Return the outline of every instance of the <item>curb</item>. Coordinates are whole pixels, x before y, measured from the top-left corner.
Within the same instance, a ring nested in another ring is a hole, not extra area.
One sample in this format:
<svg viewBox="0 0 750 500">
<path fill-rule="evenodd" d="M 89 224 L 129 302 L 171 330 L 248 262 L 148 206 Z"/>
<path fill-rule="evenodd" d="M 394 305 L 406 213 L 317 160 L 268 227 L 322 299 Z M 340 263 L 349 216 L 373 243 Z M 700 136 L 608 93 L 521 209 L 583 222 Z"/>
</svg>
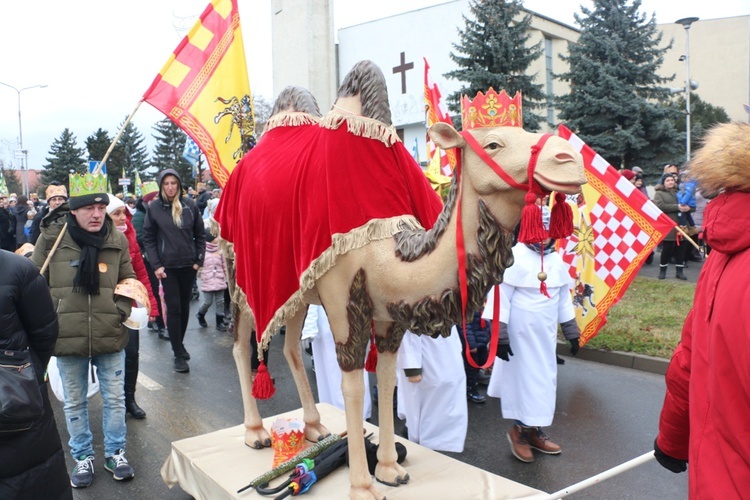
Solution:
<svg viewBox="0 0 750 500">
<path fill-rule="evenodd" d="M 643 355 L 618 351 L 608 351 L 583 347 L 579 351 L 575 357 L 577 359 L 602 363 L 620 367 L 629 368 L 662 375 L 666 373 L 669 364 L 669 360 L 657 357 Z M 570 357 L 570 346 L 568 342 L 558 341 L 557 350 L 558 355 Z"/>
</svg>

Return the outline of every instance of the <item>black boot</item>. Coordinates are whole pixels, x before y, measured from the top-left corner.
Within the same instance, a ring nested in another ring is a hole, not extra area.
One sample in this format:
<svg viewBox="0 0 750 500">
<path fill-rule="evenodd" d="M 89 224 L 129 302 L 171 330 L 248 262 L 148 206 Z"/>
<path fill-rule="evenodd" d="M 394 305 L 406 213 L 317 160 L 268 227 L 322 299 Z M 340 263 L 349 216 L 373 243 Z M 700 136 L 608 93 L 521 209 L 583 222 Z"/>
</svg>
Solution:
<svg viewBox="0 0 750 500">
<path fill-rule="evenodd" d="M 196 315 L 197 318 L 201 327 L 206 328 L 208 325 L 205 319 L 205 314 L 199 311 Z"/>
<path fill-rule="evenodd" d="M 683 266 L 676 266 L 676 273 L 675 277 L 680 280 L 687 280 L 687 278 L 683 273 Z"/>
<path fill-rule="evenodd" d="M 227 328 L 224 322 L 224 316 L 216 314 L 216 329 L 221 332 L 226 332 Z"/>
<path fill-rule="evenodd" d="M 667 266 L 664 265 L 660 265 L 660 269 L 658 277 L 658 279 L 662 280 L 666 278 L 666 276 Z"/>
<path fill-rule="evenodd" d="M 138 419 L 144 419 L 146 416 L 146 412 L 136 403 L 134 393 L 125 393 L 125 400 L 126 412 L 130 414 L 133 418 Z"/>
</svg>

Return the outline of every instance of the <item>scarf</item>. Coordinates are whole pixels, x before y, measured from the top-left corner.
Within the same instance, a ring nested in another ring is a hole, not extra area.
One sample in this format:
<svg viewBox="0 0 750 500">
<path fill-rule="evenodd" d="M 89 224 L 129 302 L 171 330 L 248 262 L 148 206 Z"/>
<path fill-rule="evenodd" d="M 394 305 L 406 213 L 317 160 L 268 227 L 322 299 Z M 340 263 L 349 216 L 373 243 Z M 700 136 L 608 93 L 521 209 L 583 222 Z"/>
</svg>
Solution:
<svg viewBox="0 0 750 500">
<path fill-rule="evenodd" d="M 108 234 L 108 227 L 106 222 L 99 231 L 92 233 L 81 228 L 73 214 L 68 214 L 68 231 L 75 243 L 81 248 L 81 252 L 75 278 L 73 284 L 73 291 L 77 293 L 83 293 L 91 295 L 99 295 L 99 271 L 98 267 L 99 253 Z"/>
</svg>

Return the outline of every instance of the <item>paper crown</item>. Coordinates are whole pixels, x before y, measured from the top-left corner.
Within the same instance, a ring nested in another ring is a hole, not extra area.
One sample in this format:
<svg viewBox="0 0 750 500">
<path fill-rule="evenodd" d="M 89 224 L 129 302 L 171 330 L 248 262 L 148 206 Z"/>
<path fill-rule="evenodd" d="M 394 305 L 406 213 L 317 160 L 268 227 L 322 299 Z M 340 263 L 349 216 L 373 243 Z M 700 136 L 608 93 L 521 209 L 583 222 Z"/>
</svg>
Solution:
<svg viewBox="0 0 750 500">
<path fill-rule="evenodd" d="M 498 94 L 491 86 L 486 94 L 479 92 L 473 100 L 469 100 L 468 96 L 464 95 L 461 100 L 462 126 L 464 130 L 491 127 L 507 126 L 522 127 L 522 97 L 521 92 L 516 92 L 515 96 L 511 99 L 503 89 Z"/>
<path fill-rule="evenodd" d="M 90 173 L 84 174 L 70 174 L 69 179 L 69 196 L 69 206 L 71 210 L 75 210 L 84 206 L 100 203 L 106 204 L 109 202 L 107 194 L 107 180 L 106 175 L 102 174 L 95 175 Z"/>
<path fill-rule="evenodd" d="M 159 191 L 159 187 L 157 183 L 154 181 L 148 181 L 141 184 L 141 192 L 142 196 L 146 196 L 147 194 L 154 193 Z"/>
<path fill-rule="evenodd" d="M 58 197 L 63 197 L 66 199 L 68 198 L 68 194 L 66 188 L 62 185 L 58 186 L 54 185 L 50 185 L 45 189 L 45 194 L 46 200 L 50 200 L 51 198 Z"/>
</svg>

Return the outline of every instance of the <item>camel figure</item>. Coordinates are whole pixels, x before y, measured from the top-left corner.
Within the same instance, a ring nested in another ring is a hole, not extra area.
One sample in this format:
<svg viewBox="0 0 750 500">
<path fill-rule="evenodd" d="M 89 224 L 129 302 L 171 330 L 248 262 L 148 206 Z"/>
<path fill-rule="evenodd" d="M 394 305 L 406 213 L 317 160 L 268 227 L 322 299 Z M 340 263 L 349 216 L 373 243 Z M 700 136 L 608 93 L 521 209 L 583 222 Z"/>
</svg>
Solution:
<svg viewBox="0 0 750 500">
<path fill-rule="evenodd" d="M 253 260 L 285 253 L 287 244 L 252 236 L 258 227 L 257 216 L 284 210 L 283 204 L 294 205 L 288 216 L 294 224 L 304 225 L 306 218 L 294 215 L 307 213 L 293 199 L 268 200 L 292 189 L 300 179 L 331 180 L 331 172 L 346 175 L 358 165 L 321 166 L 330 170 L 307 177 L 302 173 L 287 174 L 286 169 L 297 169 L 298 147 L 330 142 L 328 134 L 348 135 L 377 144 L 389 160 L 407 154 L 391 126 L 383 75 L 372 62 L 359 62 L 342 83 L 334 109 L 318 123 L 314 116 L 297 114 L 291 106 L 272 119 L 289 129 L 276 134 L 266 133 L 238 167 L 226 187 L 217 216 L 223 238 L 234 243 L 236 281 L 233 297 L 246 313 L 236 314 L 234 355 L 240 377 L 245 415 L 245 443 L 257 449 L 272 444 L 251 394 L 252 381 L 249 360 L 249 346 L 254 320 L 246 305 L 250 304 L 263 337 L 259 346 L 266 349 L 271 336 L 282 325 L 286 325 L 284 352 L 298 388 L 308 440 L 317 441 L 330 434 L 320 420 L 303 366 L 300 339 L 307 304 L 323 304 L 329 319 L 336 343 L 342 379 L 350 453 L 350 499 L 382 499 L 368 472 L 362 435 L 363 375 L 365 352 L 373 328 L 378 353 L 377 376 L 379 395 L 379 448 L 375 479 L 393 487 L 408 482 L 409 473 L 396 462 L 392 401 L 398 348 L 406 330 L 419 334 L 448 336 L 452 325 L 461 324 L 462 304 L 459 283 L 457 236 L 460 227 L 465 249 L 468 293 L 464 300 L 468 317 L 478 310 L 492 285 L 501 282 L 504 269 L 512 264 L 513 231 L 520 220 L 526 192 L 517 187 L 534 181 L 546 195 L 550 190 L 574 195 L 586 181 L 581 156 L 564 140 L 554 135 L 543 140 L 532 179 L 527 175 L 532 148 L 540 143 L 541 135 L 529 133 L 517 126 L 480 126 L 467 131 L 479 146 L 467 146 L 467 132 L 459 133 L 447 124 L 435 124 L 429 131 L 430 138 L 441 148 L 459 148 L 462 161 L 460 178 L 456 175 L 443 208 L 432 211 L 434 199 L 416 190 L 431 190 L 425 178 L 422 187 L 409 184 L 421 170 L 413 161 L 406 179 L 392 179 L 393 184 L 410 185 L 408 204 L 417 208 L 399 216 L 373 220 L 344 234 L 332 234 L 330 245 L 297 273 L 296 289 L 270 314 L 262 292 L 276 285 L 252 274 L 300 264 L 299 260 L 286 263 L 265 261 L 262 266 Z M 347 146 L 332 155 L 325 151 L 303 151 L 307 163 L 324 163 L 329 158 L 346 160 Z M 267 185 L 267 178 L 277 173 L 293 175 L 282 189 Z M 348 194 L 365 206 L 378 185 L 367 191 Z M 479 156 L 488 154 L 505 174 L 505 180 Z M 301 199 L 308 193 L 320 193 L 318 186 L 309 186 L 291 195 Z M 315 138 L 311 143 L 299 138 L 309 133 Z M 306 240 L 297 236 L 290 240 L 303 246 Z M 264 252 L 263 245 L 276 245 L 272 252 Z M 464 127 L 469 127 L 470 114 L 465 114 Z M 435 220 L 419 220 L 432 212 Z M 362 141 L 350 147 L 364 147 Z M 270 156 L 260 156 L 266 149 Z"/>
</svg>

